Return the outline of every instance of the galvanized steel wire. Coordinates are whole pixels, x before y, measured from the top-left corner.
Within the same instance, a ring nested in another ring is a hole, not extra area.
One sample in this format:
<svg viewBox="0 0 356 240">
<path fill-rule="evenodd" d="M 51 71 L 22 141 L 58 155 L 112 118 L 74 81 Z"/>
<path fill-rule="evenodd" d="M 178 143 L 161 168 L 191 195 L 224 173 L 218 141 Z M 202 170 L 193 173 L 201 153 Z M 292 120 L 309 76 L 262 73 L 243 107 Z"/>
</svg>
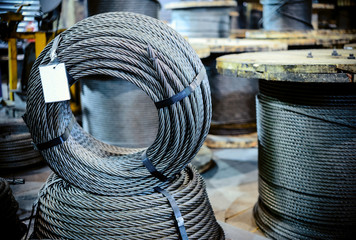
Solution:
<svg viewBox="0 0 356 240">
<path fill-rule="evenodd" d="M 33 237 L 56 239 L 180 239 L 172 217 L 173 212 L 166 198 L 159 193 L 154 193 L 143 196 L 105 196 L 90 194 L 69 184 L 54 174 L 49 177 L 40 194 L 39 208 L 35 226 L 35 232 Z M 189 165 L 171 184 L 167 189 L 174 197 L 182 214 L 189 239 L 224 239 L 224 233 L 216 221 L 205 190 L 205 183 L 201 176 Z"/>
<path fill-rule="evenodd" d="M 204 68 L 199 58 L 191 47 L 180 35 L 163 23 L 155 19 L 134 13 L 106 13 L 85 19 L 61 34 L 61 40 L 57 51 L 59 60 L 65 63 L 68 73 L 76 80 L 87 76 L 102 75 L 116 77 L 129 81 L 143 90 L 155 102 L 168 98 L 186 88 Z M 68 140 L 62 144 L 41 152 L 51 167 L 60 177 L 78 187 L 90 192 L 104 195 L 121 196 L 153 192 L 151 187 L 166 184 L 152 177 L 142 163 L 144 153 L 142 149 L 129 149 L 112 146 L 102 143 L 83 131 L 79 125 L 75 123 Z M 179 173 L 194 157 L 205 140 L 210 125 L 211 113 L 211 105 L 209 84 L 205 74 L 203 82 L 190 96 L 168 107 L 157 110 L 159 118 L 159 129 L 154 143 L 147 149 L 146 154 L 157 169 L 168 177 L 172 177 Z M 50 43 L 39 56 L 35 63 L 30 76 L 26 116 L 25 118 L 35 144 L 49 141 L 61 135 L 72 119 L 72 114 L 68 102 L 44 103 L 38 65 L 48 64 L 50 60 L 49 53 L 52 43 Z M 147 50 L 150 43 L 161 70 L 157 72 Z"/>
<path fill-rule="evenodd" d="M 258 226 L 272 239 L 352 239 L 355 235 L 356 215 L 356 86 L 351 83 L 311 83 L 277 82 L 260 80 L 260 93 L 258 97 L 257 112 L 257 118 L 259 142 L 259 200 L 254 209 L 254 215 Z"/>
</svg>

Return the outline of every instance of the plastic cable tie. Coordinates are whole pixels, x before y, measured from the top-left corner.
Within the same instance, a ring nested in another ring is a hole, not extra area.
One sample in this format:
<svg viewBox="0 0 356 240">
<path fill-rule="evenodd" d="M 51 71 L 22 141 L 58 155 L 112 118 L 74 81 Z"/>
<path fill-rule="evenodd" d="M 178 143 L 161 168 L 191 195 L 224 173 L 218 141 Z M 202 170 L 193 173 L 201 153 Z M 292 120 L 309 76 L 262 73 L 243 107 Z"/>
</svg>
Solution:
<svg viewBox="0 0 356 240">
<path fill-rule="evenodd" d="M 151 175 L 163 182 L 166 182 L 168 179 L 165 175 L 158 171 L 147 156 L 145 151 L 144 156 L 144 160 L 142 161 L 147 170 L 151 173 Z"/>
<path fill-rule="evenodd" d="M 174 214 L 175 220 L 176 223 L 179 231 L 180 236 L 182 240 L 188 240 L 188 236 L 184 225 L 184 220 L 177 204 L 174 198 L 170 193 L 163 189 L 159 187 L 155 187 L 154 190 L 157 192 L 161 193 L 166 197 L 170 204 Z"/>
<path fill-rule="evenodd" d="M 40 151 L 51 148 L 55 146 L 59 145 L 66 141 L 69 137 L 71 132 L 74 125 L 74 116 L 71 121 L 66 128 L 63 134 L 49 141 L 44 143 L 34 144 L 35 149 Z"/>
<path fill-rule="evenodd" d="M 206 71 L 204 66 L 203 66 L 198 74 L 191 83 L 191 84 L 180 92 L 176 94 L 169 98 L 156 102 L 155 103 L 156 108 L 158 109 L 162 108 L 175 104 L 175 103 L 180 101 L 186 97 L 187 97 L 192 93 L 194 92 L 196 88 L 200 85 L 206 75 Z"/>
</svg>

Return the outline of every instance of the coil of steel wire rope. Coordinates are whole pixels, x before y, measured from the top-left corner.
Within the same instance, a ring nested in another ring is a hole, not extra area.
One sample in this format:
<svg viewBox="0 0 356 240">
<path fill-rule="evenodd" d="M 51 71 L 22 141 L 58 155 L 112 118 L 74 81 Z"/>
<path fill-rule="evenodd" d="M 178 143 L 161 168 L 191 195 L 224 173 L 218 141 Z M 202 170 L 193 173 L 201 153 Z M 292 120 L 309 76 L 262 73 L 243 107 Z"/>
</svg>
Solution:
<svg viewBox="0 0 356 240">
<path fill-rule="evenodd" d="M 66 64 L 67 71 L 76 81 L 85 77 L 99 75 L 116 77 L 129 81 L 140 88 L 156 103 L 174 96 L 195 84 L 195 90 L 187 97 L 169 106 L 157 109 L 159 124 L 157 136 L 153 144 L 147 149 L 134 149 L 122 148 L 105 144 L 97 140 L 84 131 L 73 118 L 68 101 L 45 104 L 38 67 L 49 63 L 53 41 L 45 48 L 37 59 L 32 69 L 29 82 L 26 114 L 24 118 L 30 130 L 34 143 L 38 146 L 58 138 L 67 132 L 69 138 L 60 144 L 46 149 L 42 149 L 41 153 L 54 171 L 63 179 L 80 188 L 93 193 L 120 196 L 149 193 L 153 191 L 152 186 L 165 185 L 161 181 L 153 177 L 143 164 L 143 160 L 149 159 L 154 167 L 168 178 L 172 178 L 182 170 L 196 154 L 204 141 L 209 129 L 211 117 L 211 102 L 209 85 L 204 68 L 198 56 L 187 42 L 176 32 L 160 21 L 140 14 L 118 12 L 101 14 L 83 20 L 61 34 L 57 52 L 59 61 Z"/>
<path fill-rule="evenodd" d="M 2 239 L 22 239 L 23 236 L 26 230 L 26 226 L 20 222 L 18 217 L 16 213 L 19 207 L 18 203 L 12 194 L 12 191 L 8 183 L 4 178 L 0 178 L 0 231 L 0 235 Z"/>
<path fill-rule="evenodd" d="M 142 196 L 129 196 L 125 197 L 105 196 L 90 194 L 67 183 L 56 175 L 52 173 L 40 193 L 37 218 L 36 219 L 34 237 L 56 239 L 60 238 L 71 239 L 179 239 L 172 214 L 172 210 L 166 198 L 159 193 L 154 193 Z M 216 221 L 206 193 L 204 181 L 195 169 L 189 165 L 167 189 L 175 199 L 180 209 L 189 239 L 224 239 L 224 233 Z"/>
<path fill-rule="evenodd" d="M 255 207 L 254 213 L 257 224 L 270 238 L 277 239 L 352 239 L 355 234 L 356 216 L 356 96 L 356 85 L 347 83 L 299 83 L 277 82 L 260 80 L 260 93 L 257 106 L 259 139 L 259 200 Z"/>
<path fill-rule="evenodd" d="M 0 121 L 0 169 L 7 169 L 7 170 L 16 168 L 25 167 L 31 165 L 36 164 L 44 160 L 38 151 L 34 150 L 30 133 L 29 134 L 28 129 L 22 119 L 7 119 Z"/>
</svg>

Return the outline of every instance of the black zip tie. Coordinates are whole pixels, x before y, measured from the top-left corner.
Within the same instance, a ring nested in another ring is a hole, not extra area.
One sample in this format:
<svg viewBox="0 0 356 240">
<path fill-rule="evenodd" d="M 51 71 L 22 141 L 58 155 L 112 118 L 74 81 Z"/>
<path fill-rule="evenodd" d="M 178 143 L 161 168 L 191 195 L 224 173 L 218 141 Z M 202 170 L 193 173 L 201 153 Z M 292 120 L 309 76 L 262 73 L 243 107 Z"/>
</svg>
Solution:
<svg viewBox="0 0 356 240">
<path fill-rule="evenodd" d="M 74 125 L 74 118 L 73 116 L 70 122 L 66 128 L 63 134 L 49 141 L 44 143 L 34 144 L 35 149 L 40 151 L 51 148 L 55 146 L 59 145 L 66 141 L 69 137 L 71 132 Z"/>
<path fill-rule="evenodd" d="M 165 175 L 158 171 L 147 156 L 145 151 L 144 156 L 144 160 L 142 161 L 147 170 L 151 173 L 151 175 L 163 182 L 165 182 L 169 180 Z"/>
<path fill-rule="evenodd" d="M 170 193 L 163 189 L 159 187 L 155 187 L 154 189 L 155 191 L 163 194 L 168 200 L 174 213 L 175 221 L 177 225 L 181 239 L 184 240 L 188 240 L 188 236 L 184 225 L 184 220 L 177 204 L 174 198 Z"/>
<path fill-rule="evenodd" d="M 198 86 L 199 86 L 206 75 L 206 71 L 204 66 L 203 66 L 198 74 L 194 79 L 190 85 L 180 92 L 176 94 L 169 98 L 156 102 L 155 103 L 156 108 L 158 109 L 162 108 L 175 104 L 175 103 L 180 101 L 186 97 L 187 97 L 192 93 L 193 93 Z"/>
</svg>

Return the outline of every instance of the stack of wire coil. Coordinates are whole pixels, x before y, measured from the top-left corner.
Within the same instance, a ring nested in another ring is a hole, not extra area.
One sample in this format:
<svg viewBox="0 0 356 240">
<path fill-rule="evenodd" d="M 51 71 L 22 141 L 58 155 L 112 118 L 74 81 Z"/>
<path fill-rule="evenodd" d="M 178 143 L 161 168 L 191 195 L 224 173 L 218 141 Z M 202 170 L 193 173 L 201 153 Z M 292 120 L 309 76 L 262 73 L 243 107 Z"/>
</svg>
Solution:
<svg viewBox="0 0 356 240">
<path fill-rule="evenodd" d="M 47 45 L 36 61 L 30 75 L 26 113 L 24 118 L 30 130 L 35 144 L 56 175 L 49 178 L 47 184 L 40 193 L 34 236 L 39 238 L 104 239 L 150 239 L 154 238 L 173 239 L 182 238 L 223 239 L 224 235 L 213 214 L 205 189 L 204 181 L 189 164 L 201 147 L 209 130 L 211 115 L 211 104 L 209 84 L 204 67 L 199 58 L 190 45 L 180 35 L 163 23 L 155 19 L 138 14 L 117 12 L 101 14 L 87 18 L 73 26 Z M 51 60 L 65 63 L 68 76 L 72 76 L 73 82 L 95 76 L 105 76 L 121 78 L 134 84 L 149 96 L 157 108 L 156 112 L 159 120 L 157 137 L 151 146 L 146 149 L 126 148 L 106 144 L 97 140 L 82 129 L 73 117 L 68 101 L 45 103 L 38 66 L 51 64 Z M 175 97 L 187 94 L 179 100 L 171 102 Z"/>
<path fill-rule="evenodd" d="M 35 237 L 42 239 L 46 238 L 55 239 L 94 239 L 180 239 L 172 217 L 172 210 L 165 197 L 158 193 L 153 193 L 148 195 L 120 197 L 110 197 L 92 194 L 72 186 L 53 174 L 49 178 L 41 192 Z M 215 224 L 215 218 L 207 197 L 203 179 L 192 167 L 188 166 L 167 189 L 174 197 L 181 212 L 189 239 L 222 239 L 224 235 L 219 225 Z"/>
<path fill-rule="evenodd" d="M 22 238 L 26 231 L 26 225 L 20 222 L 18 217 L 16 213 L 19 207 L 18 203 L 13 196 L 12 191 L 8 183 L 5 179 L 1 178 L 0 179 L 0 229 L 1 235 L 0 233 L 2 239 L 11 239 L 18 240 Z"/>
<path fill-rule="evenodd" d="M 257 112 L 257 118 L 259 142 L 259 190 L 260 196 L 254 210 L 254 215 L 258 226 L 272 239 L 351 239 L 355 236 L 356 216 L 356 94 L 356 85 L 347 83 L 315 83 L 277 82 L 260 80 L 260 93 L 258 97 Z"/>
<path fill-rule="evenodd" d="M 2 120 L 0 122 L 0 169 L 12 169 L 24 167 L 40 163 L 43 159 L 39 152 L 35 150 L 32 144 L 31 136 L 26 125 L 22 119 L 10 119 Z"/>
</svg>

